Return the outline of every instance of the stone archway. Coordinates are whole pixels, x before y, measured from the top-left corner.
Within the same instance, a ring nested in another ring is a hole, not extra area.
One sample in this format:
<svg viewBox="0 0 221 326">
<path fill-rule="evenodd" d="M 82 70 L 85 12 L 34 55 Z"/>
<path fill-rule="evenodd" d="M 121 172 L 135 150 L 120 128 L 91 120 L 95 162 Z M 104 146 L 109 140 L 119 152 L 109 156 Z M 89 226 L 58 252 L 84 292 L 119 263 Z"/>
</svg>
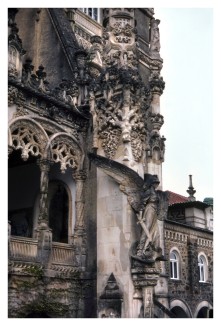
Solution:
<svg viewBox="0 0 221 326">
<path fill-rule="evenodd" d="M 187 304 L 183 301 L 178 299 L 175 299 L 170 302 L 170 309 L 172 313 L 177 317 L 175 318 L 192 318 L 191 310 L 190 309 Z"/>
<path fill-rule="evenodd" d="M 9 147 L 8 174 L 8 204 L 9 220 L 11 224 L 11 235 L 26 237 L 32 237 L 34 225 L 33 221 L 34 209 L 34 204 L 37 193 L 39 193 L 40 179 L 40 173 L 39 168 L 37 165 L 37 160 L 42 158 L 44 152 L 48 141 L 48 137 L 45 131 L 39 123 L 35 122 L 32 118 L 24 117 L 20 117 L 11 121 L 9 125 L 9 137 L 8 135 Z"/>
<path fill-rule="evenodd" d="M 172 308 L 171 311 L 176 317 L 177 318 L 188 318 L 188 317 L 185 311 L 180 306 L 176 306 Z"/>
<path fill-rule="evenodd" d="M 213 318 L 213 308 L 211 304 L 207 301 L 203 301 L 199 303 L 196 308 L 194 315 L 195 318 Z"/>
<path fill-rule="evenodd" d="M 42 128 L 40 124 L 33 120 L 34 119 L 28 118 L 23 117 L 21 118 L 17 118 L 11 121 L 9 125 L 9 142 L 10 154 L 14 150 L 21 150 L 21 157 L 23 161 L 27 161 L 30 156 L 42 157 L 46 147 L 48 140 L 48 136 L 44 129 Z"/>
</svg>

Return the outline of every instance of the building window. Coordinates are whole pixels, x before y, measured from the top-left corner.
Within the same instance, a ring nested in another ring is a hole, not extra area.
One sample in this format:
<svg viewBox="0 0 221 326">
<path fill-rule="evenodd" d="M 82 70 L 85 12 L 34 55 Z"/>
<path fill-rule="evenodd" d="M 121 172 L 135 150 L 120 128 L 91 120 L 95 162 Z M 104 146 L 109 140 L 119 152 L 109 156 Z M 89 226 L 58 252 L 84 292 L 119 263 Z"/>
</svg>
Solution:
<svg viewBox="0 0 221 326">
<path fill-rule="evenodd" d="M 99 12 L 98 8 L 79 8 L 80 10 L 89 16 L 93 19 L 99 22 L 100 18 L 99 16 Z"/>
<path fill-rule="evenodd" d="M 202 255 L 200 255 L 198 259 L 199 276 L 199 282 L 206 282 L 207 280 L 207 265 L 205 257 Z"/>
<path fill-rule="evenodd" d="M 173 279 L 179 279 L 179 257 L 177 252 L 176 251 L 172 251 L 170 254 L 170 278 Z"/>
</svg>

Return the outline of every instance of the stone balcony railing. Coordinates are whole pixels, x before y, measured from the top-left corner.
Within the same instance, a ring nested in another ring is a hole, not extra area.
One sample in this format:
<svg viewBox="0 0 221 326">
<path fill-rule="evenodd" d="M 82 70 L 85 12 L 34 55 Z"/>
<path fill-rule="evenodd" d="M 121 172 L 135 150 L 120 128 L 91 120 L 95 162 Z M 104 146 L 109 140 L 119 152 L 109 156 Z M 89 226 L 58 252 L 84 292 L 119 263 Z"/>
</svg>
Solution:
<svg viewBox="0 0 221 326">
<path fill-rule="evenodd" d="M 41 253 L 39 243 L 37 239 L 15 236 L 10 236 L 9 245 L 9 261 L 35 262 L 40 262 Z M 75 250 L 71 244 L 52 242 L 51 248 L 49 250 L 48 261 L 50 261 L 51 265 L 58 265 L 63 266 L 76 267 L 78 258 L 78 254 L 77 256 Z"/>
<path fill-rule="evenodd" d="M 62 243 L 53 242 L 52 244 L 52 248 L 51 259 L 52 264 L 58 264 L 67 265 L 71 265 L 71 266 L 75 265 L 76 260 L 75 251 L 73 250 L 73 246 L 68 244 Z"/>
<path fill-rule="evenodd" d="M 32 262 L 38 260 L 38 240 L 36 239 L 29 238 L 16 236 L 12 236 L 10 237 L 9 248 L 9 259 L 14 260 L 23 260 Z"/>
</svg>

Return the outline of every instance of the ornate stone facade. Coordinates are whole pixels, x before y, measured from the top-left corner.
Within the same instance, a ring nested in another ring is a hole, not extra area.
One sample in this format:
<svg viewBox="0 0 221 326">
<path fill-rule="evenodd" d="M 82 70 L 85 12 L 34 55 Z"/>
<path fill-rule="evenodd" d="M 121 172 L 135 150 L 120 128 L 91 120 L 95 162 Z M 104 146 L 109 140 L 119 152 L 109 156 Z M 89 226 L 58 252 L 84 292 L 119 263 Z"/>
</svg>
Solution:
<svg viewBox="0 0 221 326">
<path fill-rule="evenodd" d="M 160 48 L 159 20 L 154 18 L 154 8 L 111 8 L 99 9 L 100 24 L 76 8 L 30 8 L 10 9 L 9 11 L 9 33 L 8 108 L 9 198 L 9 317 L 43 318 L 140 318 L 173 317 L 174 301 L 170 302 L 169 297 L 174 295 L 174 300 L 179 300 L 177 294 L 186 287 L 185 298 L 201 308 L 206 299 L 212 307 L 211 297 L 206 293 L 207 287 L 201 284 L 195 289 L 190 288 L 196 280 L 196 273 L 191 270 L 181 272 L 185 279 L 190 278 L 192 283 L 183 282 L 179 289 L 172 289 L 173 283 L 168 279 L 170 246 L 174 245 L 168 234 L 172 222 L 168 220 L 168 194 L 160 189 L 162 181 L 161 166 L 164 159 L 165 139 L 160 132 L 164 119 L 160 112 L 160 97 L 163 93 L 165 84 L 161 75 L 162 63 Z M 185 258 L 197 265 L 195 248 L 204 245 L 183 228 L 179 249 Z M 204 236 L 199 230 L 202 240 L 212 241 L 211 234 Z M 197 293 L 202 288 L 203 292 L 191 301 L 190 293 Z M 212 255 L 209 249 L 206 253 L 210 262 Z"/>
</svg>

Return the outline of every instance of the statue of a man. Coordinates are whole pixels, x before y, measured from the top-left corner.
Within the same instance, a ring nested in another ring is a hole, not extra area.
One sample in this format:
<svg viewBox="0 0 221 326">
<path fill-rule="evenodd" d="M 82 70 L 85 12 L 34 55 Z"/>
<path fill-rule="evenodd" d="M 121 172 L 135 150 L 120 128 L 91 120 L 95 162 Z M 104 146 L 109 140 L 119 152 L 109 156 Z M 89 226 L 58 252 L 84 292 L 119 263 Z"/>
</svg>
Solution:
<svg viewBox="0 0 221 326">
<path fill-rule="evenodd" d="M 159 29 L 158 25 L 160 24 L 160 20 L 156 19 L 153 19 L 151 22 L 151 29 L 150 46 L 150 51 L 153 52 L 160 52 L 160 38 Z"/>
</svg>

